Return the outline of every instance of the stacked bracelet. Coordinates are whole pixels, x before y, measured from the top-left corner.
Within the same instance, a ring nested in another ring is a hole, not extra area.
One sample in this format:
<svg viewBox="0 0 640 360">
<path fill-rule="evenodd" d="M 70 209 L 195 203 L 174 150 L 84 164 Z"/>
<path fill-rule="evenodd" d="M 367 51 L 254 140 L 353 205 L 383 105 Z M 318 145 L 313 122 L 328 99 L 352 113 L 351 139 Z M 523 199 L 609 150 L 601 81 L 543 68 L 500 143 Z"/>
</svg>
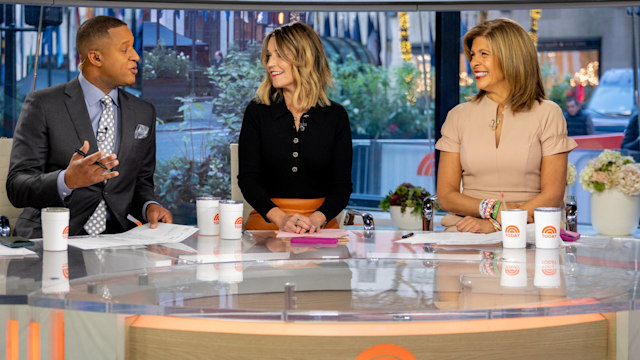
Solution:
<svg viewBox="0 0 640 360">
<path fill-rule="evenodd" d="M 479 213 L 481 218 L 486 219 L 491 218 L 494 210 L 494 208 L 495 204 L 499 201 L 496 199 L 484 199 L 480 202 L 479 207 Z"/>
<path fill-rule="evenodd" d="M 492 211 L 491 218 L 495 220 L 497 220 L 498 213 L 501 203 L 501 201 L 497 201 L 494 205 Z"/>
<path fill-rule="evenodd" d="M 492 218 L 487 219 L 490 221 L 496 232 L 497 231 L 501 231 L 501 224 L 496 220 Z"/>
</svg>

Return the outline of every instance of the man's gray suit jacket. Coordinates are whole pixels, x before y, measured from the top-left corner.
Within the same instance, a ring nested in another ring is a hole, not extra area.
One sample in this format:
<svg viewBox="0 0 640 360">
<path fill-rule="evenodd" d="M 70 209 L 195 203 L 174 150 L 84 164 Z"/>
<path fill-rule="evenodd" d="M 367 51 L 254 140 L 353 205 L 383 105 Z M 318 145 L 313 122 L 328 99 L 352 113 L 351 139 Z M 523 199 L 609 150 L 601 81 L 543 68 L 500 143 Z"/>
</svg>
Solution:
<svg viewBox="0 0 640 360">
<path fill-rule="evenodd" d="M 146 201 L 155 201 L 153 177 L 155 169 L 155 110 L 152 105 L 121 89 L 118 90 L 119 114 L 119 148 L 115 150 L 120 164 L 114 169 L 120 172 L 118 177 L 83 188 L 77 188 L 63 200 L 59 196 L 57 188 L 57 177 L 60 171 L 66 169 L 75 150 L 81 147 L 85 139 L 90 143 L 89 155 L 98 151 L 96 137 L 92 127 L 79 82 L 77 78 L 68 83 L 30 93 L 25 101 L 15 130 L 9 171 L 6 186 L 9 199 L 15 207 L 25 208 L 15 225 L 15 235 L 31 238 L 41 237 L 40 209 L 47 207 L 66 207 L 70 209 L 70 236 L 79 234 L 99 203 L 103 198 L 122 231 L 129 229 L 134 225 L 126 219 L 127 213 L 142 220 L 142 208 Z"/>
</svg>

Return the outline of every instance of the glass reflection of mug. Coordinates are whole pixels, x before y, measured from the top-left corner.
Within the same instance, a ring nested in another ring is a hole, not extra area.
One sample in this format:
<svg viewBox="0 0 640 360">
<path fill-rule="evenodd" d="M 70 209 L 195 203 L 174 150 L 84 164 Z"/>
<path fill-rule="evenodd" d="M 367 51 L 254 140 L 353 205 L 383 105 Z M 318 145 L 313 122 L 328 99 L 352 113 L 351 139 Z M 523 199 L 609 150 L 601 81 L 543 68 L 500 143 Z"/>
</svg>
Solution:
<svg viewBox="0 0 640 360">
<path fill-rule="evenodd" d="M 510 287 L 523 287 L 527 286 L 527 272 L 526 253 L 526 249 L 503 249 L 502 258 L 502 265 L 500 283 L 501 286 Z"/>
<path fill-rule="evenodd" d="M 42 272 L 42 291 L 44 294 L 63 293 L 68 293 L 70 288 L 69 281 L 68 254 L 67 251 L 43 251 L 43 257 L 42 261 L 43 265 Z"/>
<path fill-rule="evenodd" d="M 213 264 L 217 260 L 217 256 L 219 252 L 219 237 L 215 236 L 198 236 L 196 261 L 199 263 L 196 268 L 196 278 L 200 281 L 217 281 L 219 278 L 219 264 Z"/>
<path fill-rule="evenodd" d="M 557 288 L 561 286 L 561 282 L 559 258 L 559 249 L 536 249 L 535 260 L 535 265 L 534 286 L 541 288 Z"/>
<path fill-rule="evenodd" d="M 219 282 L 226 283 L 239 283 L 243 281 L 242 249 L 241 245 L 243 241 L 239 240 L 220 240 L 220 259 L 226 262 L 220 263 Z"/>
</svg>

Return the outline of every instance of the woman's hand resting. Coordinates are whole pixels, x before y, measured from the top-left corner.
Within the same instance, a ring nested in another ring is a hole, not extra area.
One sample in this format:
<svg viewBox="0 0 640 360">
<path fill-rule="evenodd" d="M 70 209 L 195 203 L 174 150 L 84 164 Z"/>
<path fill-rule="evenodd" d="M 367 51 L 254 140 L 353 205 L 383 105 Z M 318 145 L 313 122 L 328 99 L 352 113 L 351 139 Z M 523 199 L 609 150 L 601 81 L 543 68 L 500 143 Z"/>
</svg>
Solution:
<svg viewBox="0 0 640 360">
<path fill-rule="evenodd" d="M 482 219 L 469 216 L 467 216 L 462 219 L 456 223 L 456 227 L 458 231 L 462 232 L 483 233 L 490 233 L 496 231 L 490 221 L 486 219 Z"/>
</svg>

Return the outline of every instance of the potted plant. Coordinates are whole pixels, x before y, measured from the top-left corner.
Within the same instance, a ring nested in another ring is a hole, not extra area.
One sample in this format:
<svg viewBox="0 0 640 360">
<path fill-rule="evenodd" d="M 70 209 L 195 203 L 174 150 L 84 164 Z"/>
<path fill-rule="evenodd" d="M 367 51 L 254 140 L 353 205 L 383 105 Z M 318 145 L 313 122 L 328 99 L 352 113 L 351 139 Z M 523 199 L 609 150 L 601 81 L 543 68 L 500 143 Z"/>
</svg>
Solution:
<svg viewBox="0 0 640 360">
<path fill-rule="evenodd" d="M 415 186 L 409 183 L 403 183 L 396 188 L 395 191 L 390 191 L 386 197 L 380 203 L 380 208 L 384 211 L 390 211 L 391 217 L 394 222 L 399 229 L 412 230 L 418 230 L 422 229 L 422 219 L 421 212 L 424 198 L 431 195 L 427 190 L 419 186 Z"/>
<path fill-rule="evenodd" d="M 143 56 L 143 98 L 155 105 L 157 117 L 165 121 L 179 119 L 178 110 L 180 106 L 180 101 L 176 97 L 184 97 L 187 93 L 187 82 L 189 70 L 191 63 L 189 56 L 160 44 L 150 51 L 144 51 Z"/>
<path fill-rule="evenodd" d="M 580 174 L 580 181 L 583 188 L 591 193 L 591 218 L 593 227 L 601 234 L 618 236 L 631 234 L 638 227 L 640 190 L 640 165 L 635 163 L 631 156 L 622 156 L 618 151 L 604 150 L 598 157 L 590 160 Z"/>
</svg>

